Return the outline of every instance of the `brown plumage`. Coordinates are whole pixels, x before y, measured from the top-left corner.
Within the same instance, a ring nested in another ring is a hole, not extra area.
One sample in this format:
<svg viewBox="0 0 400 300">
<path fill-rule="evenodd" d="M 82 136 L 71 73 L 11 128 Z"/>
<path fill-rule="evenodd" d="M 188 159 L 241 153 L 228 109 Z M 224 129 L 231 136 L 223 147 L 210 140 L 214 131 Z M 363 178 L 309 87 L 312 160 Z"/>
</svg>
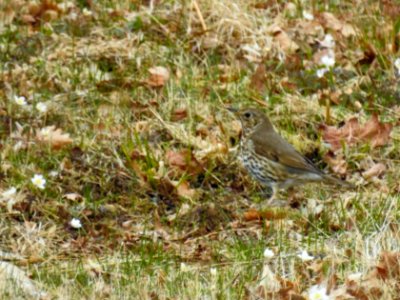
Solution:
<svg viewBox="0 0 400 300">
<path fill-rule="evenodd" d="M 240 157 L 244 166 L 251 175 L 262 184 L 266 186 L 270 186 L 273 190 L 273 194 L 269 202 L 273 200 L 280 189 L 284 189 L 309 182 L 322 182 L 332 184 L 347 186 L 352 186 L 348 183 L 324 173 L 315 166 L 312 162 L 295 150 L 295 148 L 284 139 L 274 130 L 273 126 L 268 118 L 262 111 L 252 108 L 248 108 L 237 110 L 229 108 L 241 122 L 242 126 L 242 131 Z"/>
</svg>

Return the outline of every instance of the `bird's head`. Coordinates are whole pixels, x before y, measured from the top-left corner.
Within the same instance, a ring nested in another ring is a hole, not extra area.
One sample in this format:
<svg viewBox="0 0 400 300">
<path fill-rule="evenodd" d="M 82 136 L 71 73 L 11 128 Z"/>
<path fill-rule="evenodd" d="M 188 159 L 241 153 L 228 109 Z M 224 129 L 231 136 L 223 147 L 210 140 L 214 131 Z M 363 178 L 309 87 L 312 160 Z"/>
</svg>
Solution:
<svg viewBox="0 0 400 300">
<path fill-rule="evenodd" d="M 240 109 L 228 108 L 228 110 L 234 113 L 237 118 L 241 121 L 243 133 L 244 136 L 247 136 L 251 134 L 255 131 L 262 128 L 265 130 L 273 130 L 273 127 L 267 116 L 260 110 L 253 108 L 246 108 Z"/>
</svg>

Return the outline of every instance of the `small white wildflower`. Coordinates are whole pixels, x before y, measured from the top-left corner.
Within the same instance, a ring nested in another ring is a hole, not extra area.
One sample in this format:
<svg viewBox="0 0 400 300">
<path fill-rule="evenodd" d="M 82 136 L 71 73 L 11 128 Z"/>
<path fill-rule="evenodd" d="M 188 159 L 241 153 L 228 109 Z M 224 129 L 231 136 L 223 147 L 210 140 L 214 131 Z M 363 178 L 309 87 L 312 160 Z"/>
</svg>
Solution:
<svg viewBox="0 0 400 300">
<path fill-rule="evenodd" d="M 181 262 L 180 267 L 181 272 L 186 272 L 190 271 L 190 269 L 188 265 L 183 262 Z"/>
<path fill-rule="evenodd" d="M 77 20 L 78 16 L 79 15 L 75 12 L 71 12 L 67 17 L 69 20 L 73 21 Z"/>
<path fill-rule="evenodd" d="M 26 98 L 23 96 L 14 96 L 14 101 L 17 105 L 22 106 L 26 106 L 27 104 Z"/>
<path fill-rule="evenodd" d="M 33 178 L 31 178 L 31 180 L 32 184 L 39 188 L 40 189 L 44 189 L 45 187 L 46 181 L 44 177 L 42 176 L 44 175 L 39 174 L 35 174 Z"/>
<path fill-rule="evenodd" d="M 314 18 L 313 14 L 307 11 L 303 11 L 302 14 L 303 14 L 303 18 L 310 21 L 314 20 Z"/>
<path fill-rule="evenodd" d="M 58 171 L 54 170 L 49 172 L 49 176 L 53 177 L 57 177 L 58 175 Z"/>
<path fill-rule="evenodd" d="M 75 218 L 73 218 L 69 223 L 72 228 L 77 229 L 78 229 L 82 228 L 82 224 L 80 220 L 81 219 Z"/>
<path fill-rule="evenodd" d="M 398 69 L 400 69 L 400 58 L 397 58 L 394 62 L 394 66 Z"/>
<path fill-rule="evenodd" d="M 329 69 L 325 68 L 320 68 L 322 69 L 317 69 L 316 74 L 318 78 L 322 78 Z"/>
<path fill-rule="evenodd" d="M 47 126 L 49 127 L 45 127 L 40 130 L 40 135 L 45 138 L 49 137 L 49 136 L 51 132 L 51 126 Z"/>
<path fill-rule="evenodd" d="M 92 16 L 93 12 L 92 14 L 92 11 L 86 8 L 85 7 L 82 11 L 83 15 L 86 16 Z"/>
<path fill-rule="evenodd" d="M 326 34 L 323 40 L 321 42 L 320 40 L 320 45 L 323 47 L 331 49 L 332 48 L 334 48 L 335 44 L 335 42 L 333 36 L 330 34 Z"/>
<path fill-rule="evenodd" d="M 6 200 L 12 199 L 15 195 L 17 190 L 16 189 L 15 187 L 12 187 L 7 190 L 1 193 L 2 198 Z"/>
<path fill-rule="evenodd" d="M 320 63 L 326 67 L 333 67 L 335 65 L 335 61 L 334 52 L 330 50 L 328 53 L 328 54 L 322 56 L 320 60 Z"/>
<path fill-rule="evenodd" d="M 266 258 L 270 258 L 274 257 L 275 254 L 274 253 L 271 249 L 267 248 L 266 248 L 263 253 L 263 256 Z"/>
<path fill-rule="evenodd" d="M 332 298 L 327 294 L 327 289 L 325 285 L 315 285 L 311 287 L 308 292 L 308 299 L 313 300 L 328 300 Z"/>
<path fill-rule="evenodd" d="M 217 269 L 213 267 L 214 268 L 210 268 L 210 273 L 212 276 L 216 276 L 217 274 Z"/>
<path fill-rule="evenodd" d="M 309 253 L 305 250 L 302 250 L 300 254 L 299 254 L 296 256 L 302 260 L 302 261 L 307 262 L 305 261 L 310 261 L 314 259 L 314 257 L 308 254 Z"/>
<path fill-rule="evenodd" d="M 39 112 L 43 113 L 47 112 L 48 108 L 46 104 L 42 102 L 40 102 L 36 104 L 36 108 Z"/>
<path fill-rule="evenodd" d="M 394 61 L 394 65 L 397 71 L 398 75 L 400 75 L 400 58 L 398 58 Z"/>
</svg>

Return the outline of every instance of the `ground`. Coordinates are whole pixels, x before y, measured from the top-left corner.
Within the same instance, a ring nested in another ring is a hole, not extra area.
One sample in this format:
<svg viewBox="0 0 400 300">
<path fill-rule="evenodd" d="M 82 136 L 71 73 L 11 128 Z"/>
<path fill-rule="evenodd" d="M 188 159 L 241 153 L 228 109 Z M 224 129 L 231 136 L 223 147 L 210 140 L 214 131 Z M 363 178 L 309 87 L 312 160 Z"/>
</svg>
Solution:
<svg viewBox="0 0 400 300">
<path fill-rule="evenodd" d="M 400 5 L 393 1 L 254 1 L 233 0 L 151 1 L 19 1 L 0 3 L 0 164 L 0 263 L 2 299 L 397 299 L 400 295 L 399 208 L 399 147 Z M 322 170 L 353 184 L 355 188 L 340 188 L 315 184 L 297 187 L 293 193 L 280 193 L 288 205 L 256 210 L 255 205 L 265 199 L 267 191 L 251 180 L 240 164 L 237 153 L 241 129 L 240 124 L 226 108 L 256 107 L 268 114 L 277 131 Z"/>
</svg>

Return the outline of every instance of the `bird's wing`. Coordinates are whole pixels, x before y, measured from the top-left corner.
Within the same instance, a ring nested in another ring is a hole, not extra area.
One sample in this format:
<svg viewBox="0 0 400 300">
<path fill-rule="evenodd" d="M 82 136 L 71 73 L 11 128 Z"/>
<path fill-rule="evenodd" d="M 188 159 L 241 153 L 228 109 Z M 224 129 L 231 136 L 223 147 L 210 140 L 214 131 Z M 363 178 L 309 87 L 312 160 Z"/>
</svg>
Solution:
<svg viewBox="0 0 400 300">
<path fill-rule="evenodd" d="M 271 132 L 264 135 L 253 135 L 252 138 L 254 142 L 254 149 L 257 154 L 262 156 L 270 160 L 278 162 L 288 168 L 290 168 L 294 171 L 304 172 L 304 171 L 318 174 L 322 174 L 322 171 L 315 167 L 312 162 L 296 151 L 294 147 L 291 145 L 278 134 L 275 132 Z"/>
</svg>

